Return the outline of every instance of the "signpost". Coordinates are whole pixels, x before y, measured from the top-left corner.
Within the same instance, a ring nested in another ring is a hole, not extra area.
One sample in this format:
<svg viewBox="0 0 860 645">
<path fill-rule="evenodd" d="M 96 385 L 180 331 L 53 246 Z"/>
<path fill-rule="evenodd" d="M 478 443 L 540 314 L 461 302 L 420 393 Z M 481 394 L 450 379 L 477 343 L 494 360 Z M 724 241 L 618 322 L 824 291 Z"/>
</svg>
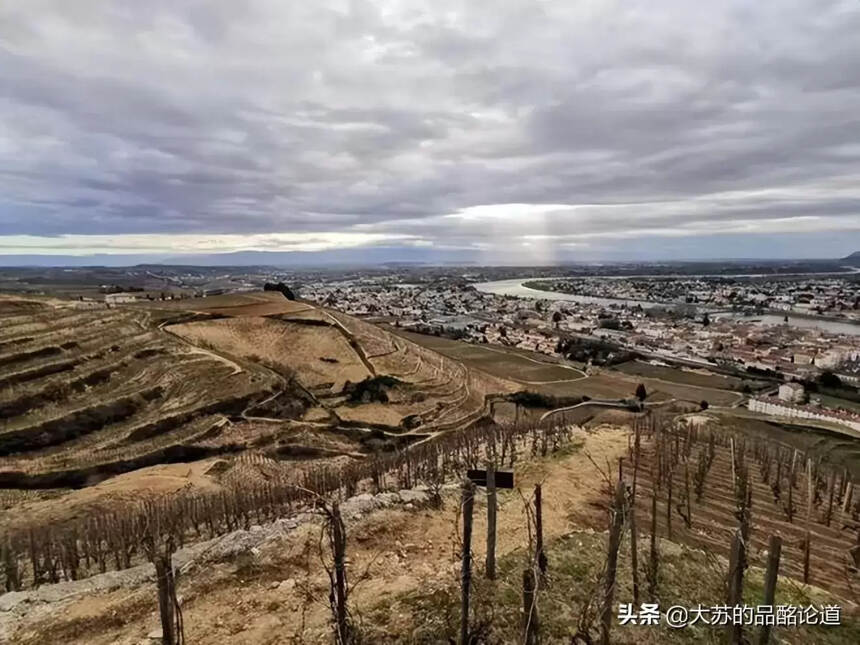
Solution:
<svg viewBox="0 0 860 645">
<path fill-rule="evenodd" d="M 514 489 L 514 474 L 512 470 L 495 470 L 495 489 Z M 487 470 L 467 470 L 467 478 L 477 486 L 487 487 Z"/>
<path fill-rule="evenodd" d="M 467 480 L 476 486 L 487 487 L 487 546 L 485 574 L 488 579 L 494 580 L 496 576 L 495 557 L 496 527 L 497 500 L 496 493 L 498 488 L 512 489 L 514 485 L 513 470 L 496 471 L 492 463 L 488 461 L 486 470 L 467 470 Z"/>
</svg>

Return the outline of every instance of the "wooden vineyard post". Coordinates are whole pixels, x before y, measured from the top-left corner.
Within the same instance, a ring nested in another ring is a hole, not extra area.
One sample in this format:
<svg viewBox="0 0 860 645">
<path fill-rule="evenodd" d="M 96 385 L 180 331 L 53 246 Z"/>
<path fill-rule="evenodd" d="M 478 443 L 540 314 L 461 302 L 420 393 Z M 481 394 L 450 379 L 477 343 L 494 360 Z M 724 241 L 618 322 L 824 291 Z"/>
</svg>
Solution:
<svg viewBox="0 0 860 645">
<path fill-rule="evenodd" d="M 673 483 L 674 467 L 670 465 L 668 469 L 667 486 L 667 511 L 666 515 L 667 527 L 667 535 L 668 539 L 672 540 L 672 509 L 673 487 Z"/>
<path fill-rule="evenodd" d="M 542 575 L 546 573 L 547 567 L 547 560 L 544 552 L 542 512 L 542 489 L 540 484 L 535 485 L 535 516 L 536 540 L 535 557 L 540 571 Z"/>
<path fill-rule="evenodd" d="M 775 492 L 779 490 L 781 486 L 782 466 L 782 452 L 778 447 L 775 452 L 775 457 L 777 469 L 775 479 L 775 488 L 772 487 Z"/>
<path fill-rule="evenodd" d="M 181 610 L 176 596 L 175 581 L 172 563 L 172 555 L 175 547 L 172 536 L 163 537 L 158 534 L 157 530 L 153 530 L 146 544 L 147 555 L 154 565 L 155 569 L 160 621 L 162 629 L 162 644 L 167 645 L 184 645 L 184 633 Z"/>
<path fill-rule="evenodd" d="M 165 556 L 158 554 L 154 559 L 159 607 L 160 620 L 162 628 L 162 642 L 166 645 L 177 645 L 174 631 L 174 606 L 170 594 L 170 589 L 172 585 L 172 567 L 170 555 Z"/>
<path fill-rule="evenodd" d="M 523 641 L 525 645 L 537 645 L 538 641 L 539 627 L 539 621 L 537 604 L 536 583 L 534 568 L 530 566 L 523 571 L 523 629 L 524 639 Z"/>
<path fill-rule="evenodd" d="M 734 533 L 731 545 L 729 561 L 727 604 L 730 608 L 740 604 L 742 596 L 743 572 L 743 544 L 740 530 L 738 528 Z M 742 642 L 741 627 L 740 625 L 729 624 L 728 628 L 729 634 L 729 642 L 738 645 Z"/>
<path fill-rule="evenodd" d="M 739 525 L 734 534 L 731 546 L 729 564 L 727 606 L 732 607 L 742 604 L 743 585 L 744 575 L 747 565 L 747 546 L 749 539 L 749 510 L 750 496 L 746 492 L 749 486 L 748 474 L 745 468 L 741 484 L 743 495 L 738 495 L 738 509 Z M 729 639 L 732 644 L 740 645 L 743 641 L 742 626 L 738 624 L 729 624 Z"/>
<path fill-rule="evenodd" d="M 487 540 L 486 563 L 486 577 L 491 580 L 495 580 L 496 576 L 495 565 L 496 529 L 497 501 L 497 496 L 495 482 L 495 469 L 492 461 L 487 461 Z"/>
<path fill-rule="evenodd" d="M 650 602 L 656 602 L 656 595 L 658 575 L 659 558 L 657 544 L 657 487 L 652 475 L 651 515 L 650 538 L 649 560 L 646 575 L 648 583 L 648 590 Z"/>
<path fill-rule="evenodd" d="M 804 554 L 803 573 L 803 580 L 804 584 L 808 584 L 809 580 L 809 575 L 811 539 L 810 527 L 813 499 L 812 466 L 811 459 L 807 459 L 807 510 L 805 526 Z"/>
<path fill-rule="evenodd" d="M 788 490 L 787 513 L 789 523 L 793 522 L 794 511 L 793 494 L 795 475 L 796 450 L 792 454 L 792 459 L 788 476 Z"/>
<path fill-rule="evenodd" d="M 838 494 L 837 497 L 838 502 L 836 503 L 841 503 L 845 492 L 848 481 L 849 474 L 847 468 L 844 468 L 840 474 L 839 483 L 837 489 Z"/>
<path fill-rule="evenodd" d="M 469 644 L 469 618 L 471 575 L 471 546 L 475 485 L 467 479 L 462 483 L 462 494 L 461 505 L 463 517 L 463 538 L 461 572 L 461 611 L 460 644 L 465 645 Z"/>
<path fill-rule="evenodd" d="M 735 451 L 735 447 L 734 438 L 730 436 L 731 462 L 731 467 L 732 485 L 733 491 L 736 486 L 736 474 Z"/>
<path fill-rule="evenodd" d="M 684 518 L 688 529 L 692 527 L 691 503 L 690 494 L 690 479 L 688 463 L 689 462 L 685 461 L 685 487 L 686 509 L 686 517 Z"/>
<path fill-rule="evenodd" d="M 335 614 L 337 634 L 337 644 L 344 645 L 349 642 L 349 629 L 347 617 L 346 578 L 345 560 L 346 540 L 344 526 L 339 509 L 339 505 L 335 501 L 332 505 L 331 518 L 331 529 L 335 579 L 334 596 L 336 600 Z"/>
<path fill-rule="evenodd" d="M 827 509 L 826 514 L 826 527 L 831 525 L 833 503 L 834 501 L 834 488 L 836 485 L 836 481 L 835 472 L 831 472 L 829 480 L 829 492 Z"/>
<path fill-rule="evenodd" d="M 610 632 L 613 615 L 613 604 L 615 592 L 618 554 L 622 537 L 625 507 L 625 487 L 623 482 L 619 481 L 616 486 L 614 497 L 612 522 L 610 527 L 606 575 L 603 602 L 601 608 L 600 645 L 610 645 Z"/>
<path fill-rule="evenodd" d="M 776 535 L 772 535 L 770 539 L 767 566 L 764 583 L 764 593 L 763 604 L 773 606 L 775 599 L 775 592 L 777 583 L 781 552 L 782 541 L 780 537 Z M 759 633 L 758 645 L 768 645 L 770 639 L 771 629 L 769 625 L 763 624 Z"/>
<path fill-rule="evenodd" d="M 633 605 L 639 607 L 639 584 L 638 561 L 638 540 L 637 529 L 635 519 L 635 509 L 638 473 L 640 456 L 640 428 L 637 422 L 634 427 L 633 462 L 633 477 L 629 515 L 631 550 L 631 558 Z"/>
</svg>

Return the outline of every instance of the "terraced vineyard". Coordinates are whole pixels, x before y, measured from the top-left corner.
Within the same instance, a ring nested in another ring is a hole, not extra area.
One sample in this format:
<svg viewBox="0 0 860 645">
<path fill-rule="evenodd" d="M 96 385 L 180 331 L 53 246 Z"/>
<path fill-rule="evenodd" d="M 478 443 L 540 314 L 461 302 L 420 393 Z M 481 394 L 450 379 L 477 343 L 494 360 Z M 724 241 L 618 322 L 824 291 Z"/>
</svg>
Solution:
<svg viewBox="0 0 860 645">
<path fill-rule="evenodd" d="M 262 367 L 249 364 L 238 366 L 173 338 L 153 326 L 150 313 L 133 310 L 80 309 L 76 306 L 34 301 L 23 305 L 5 300 L 0 303 L 0 340 L 2 344 L 0 384 L 0 486 L 22 490 L 48 488 L 81 487 L 118 473 L 160 463 L 204 456 L 206 452 L 196 448 L 194 443 L 215 429 L 230 415 L 239 415 L 256 401 L 265 398 L 284 386 L 284 379 Z"/>
<path fill-rule="evenodd" d="M 170 480 L 169 490 L 210 486 L 234 477 L 255 478 L 270 470 L 288 478 L 310 459 L 361 459 L 372 451 L 389 450 L 479 421 L 486 416 L 491 398 L 519 389 L 515 384 L 465 368 L 462 364 L 354 318 L 285 299 L 279 292 L 247 294 L 106 308 L 102 304 L 0 296 L 0 505 L 8 511 L 2 523 L 27 522 L 28 518 L 84 512 L 88 506 L 104 507 L 137 491 L 161 493 L 164 487 L 150 487 L 153 472 L 163 473 L 164 465 L 189 463 L 188 476 Z"/>
<path fill-rule="evenodd" d="M 651 517 L 652 495 L 656 486 L 656 524 L 660 535 L 728 558 L 731 539 L 739 524 L 738 492 L 744 474 L 748 472 L 747 489 L 750 519 L 747 553 L 753 563 L 764 566 L 770 535 L 779 535 L 783 538 L 781 574 L 803 581 L 806 535 L 809 530 L 809 582 L 847 598 L 857 600 L 860 533 L 860 502 L 852 483 L 856 473 L 840 464 L 822 461 L 818 451 L 805 453 L 768 437 L 764 439 L 742 432 L 731 432 L 713 418 L 702 416 L 688 425 L 664 432 L 661 438 L 643 434 L 636 497 L 640 530 L 646 530 Z"/>
</svg>

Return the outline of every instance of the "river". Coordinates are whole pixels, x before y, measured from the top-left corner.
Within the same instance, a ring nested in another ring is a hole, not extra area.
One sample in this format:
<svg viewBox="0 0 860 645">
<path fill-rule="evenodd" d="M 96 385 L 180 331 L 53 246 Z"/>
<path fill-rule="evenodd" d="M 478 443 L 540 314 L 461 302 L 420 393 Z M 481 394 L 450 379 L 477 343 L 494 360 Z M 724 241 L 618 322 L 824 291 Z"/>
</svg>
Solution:
<svg viewBox="0 0 860 645">
<path fill-rule="evenodd" d="M 651 308 L 665 306 L 674 306 L 669 303 L 663 303 L 639 300 L 604 298 L 533 289 L 523 284 L 530 281 L 563 280 L 567 278 L 549 277 L 547 278 L 532 278 L 524 279 L 520 278 L 480 283 L 472 285 L 479 291 L 500 295 L 504 295 L 560 301 L 571 301 L 587 303 L 600 304 L 607 306 L 614 305 L 626 305 L 631 306 L 640 305 L 644 308 Z"/>
<path fill-rule="evenodd" d="M 637 300 L 604 298 L 533 289 L 525 286 L 524 282 L 535 280 L 535 278 L 517 278 L 473 284 L 475 288 L 482 292 L 503 295 L 559 301 L 568 301 L 613 306 L 640 306 L 644 309 L 662 307 L 673 307 L 679 304 Z M 788 315 L 788 324 L 800 328 L 817 328 L 835 334 L 860 335 L 860 325 L 852 323 Z M 738 320 L 748 320 L 764 325 L 784 324 L 784 316 L 773 314 L 753 316 L 723 312 L 714 314 L 717 317 L 732 317 Z M 565 278 L 554 278 L 550 277 L 539 280 L 560 280 Z"/>
</svg>

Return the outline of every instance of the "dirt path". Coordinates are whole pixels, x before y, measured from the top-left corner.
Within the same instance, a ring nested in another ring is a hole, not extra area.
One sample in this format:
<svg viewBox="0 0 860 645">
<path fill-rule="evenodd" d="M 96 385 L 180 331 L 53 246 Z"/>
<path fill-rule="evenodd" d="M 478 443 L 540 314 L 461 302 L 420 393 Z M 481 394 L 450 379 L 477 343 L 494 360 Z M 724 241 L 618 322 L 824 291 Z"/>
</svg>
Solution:
<svg viewBox="0 0 860 645">
<path fill-rule="evenodd" d="M 244 368 L 234 361 L 210 350 L 199 347 L 181 336 L 170 331 L 167 327 L 171 324 L 169 321 L 161 322 L 157 327 L 158 330 L 166 334 L 179 341 L 189 348 L 189 353 L 205 355 L 234 369 L 230 376 L 244 372 Z"/>
<path fill-rule="evenodd" d="M 578 378 L 544 381 L 532 381 L 524 380 L 513 377 L 508 377 L 514 382 L 526 385 L 548 385 L 562 383 L 572 383 L 588 378 L 587 376 L 577 377 Z"/>
<path fill-rule="evenodd" d="M 376 370 L 368 358 L 364 350 L 353 333 L 344 326 L 340 321 L 323 309 L 319 309 L 332 323 L 335 328 L 343 335 L 349 345 L 372 377 L 377 375 Z"/>
<path fill-rule="evenodd" d="M 245 370 L 240 365 L 233 361 L 212 351 L 197 347 L 191 346 L 188 353 L 205 355 L 232 368 L 231 376 L 237 374 L 241 373 Z"/>
<path fill-rule="evenodd" d="M 582 407 L 590 406 L 612 408 L 622 410 L 629 410 L 628 405 L 617 401 L 608 401 L 593 399 L 569 406 L 552 409 L 546 412 L 540 417 L 539 421 L 544 421 L 553 415 Z M 674 398 L 658 401 L 644 402 L 644 407 L 657 407 L 670 404 L 678 400 Z"/>
<path fill-rule="evenodd" d="M 212 566 L 179 580 L 187 642 L 198 644 L 255 644 L 328 642 L 327 579 L 318 559 L 319 527 L 307 526 L 287 539 L 267 544 L 256 558 L 240 556 L 233 562 Z M 400 594 L 454 583 L 459 572 L 455 534 L 458 503 L 452 493 L 441 510 L 387 509 L 373 513 L 348 528 L 348 551 L 352 609 L 356 618 Z M 605 523 L 603 504 L 605 484 L 593 464 L 615 463 L 627 448 L 626 433 L 616 428 L 588 434 L 577 430 L 574 441 L 583 445 L 566 456 L 516 464 L 516 481 L 525 496 L 529 496 L 535 483 L 544 482 L 544 534 L 548 540 L 588 526 L 602 528 Z M 60 611 L 48 612 L 20 627 L 15 637 L 20 644 L 44 642 L 43 635 L 51 633 L 56 641 L 94 645 L 139 645 L 147 634 L 157 629 L 154 586 L 150 584 L 136 590 L 120 590 L 75 601 Z M 515 490 L 500 493 L 498 557 L 528 544 L 528 532 L 521 498 Z M 486 507 L 482 494 L 476 501 L 473 551 L 477 569 L 483 568 Z"/>
</svg>

